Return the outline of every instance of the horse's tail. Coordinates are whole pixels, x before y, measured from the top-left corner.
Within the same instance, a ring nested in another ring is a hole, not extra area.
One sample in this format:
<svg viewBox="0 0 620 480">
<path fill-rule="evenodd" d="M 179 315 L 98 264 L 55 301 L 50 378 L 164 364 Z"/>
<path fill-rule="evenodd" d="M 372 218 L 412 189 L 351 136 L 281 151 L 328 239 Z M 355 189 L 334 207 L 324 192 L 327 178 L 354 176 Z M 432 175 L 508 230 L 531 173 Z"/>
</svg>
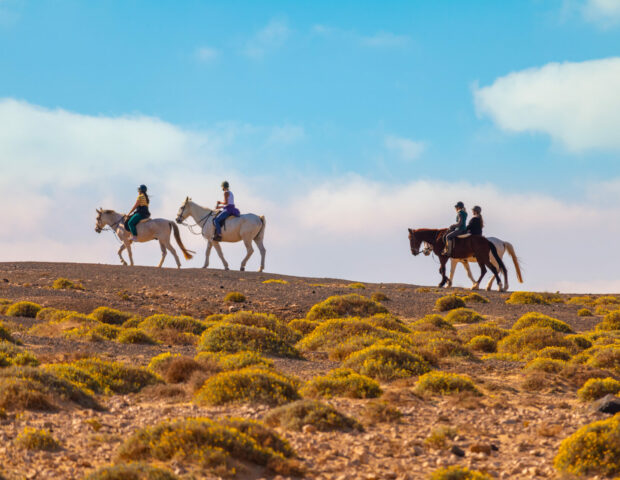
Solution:
<svg viewBox="0 0 620 480">
<path fill-rule="evenodd" d="M 181 249 L 183 253 L 185 259 L 188 260 L 192 259 L 193 257 L 189 250 L 186 249 L 182 242 L 178 226 L 173 222 L 171 221 L 169 222 L 174 233 L 174 236 L 177 243 Z"/>
<path fill-rule="evenodd" d="M 264 237 L 264 233 L 266 224 L 266 220 L 264 216 L 261 216 L 259 217 L 262 223 L 260 230 L 254 238 L 254 240 L 262 240 Z"/>
<path fill-rule="evenodd" d="M 505 278 L 507 277 L 507 270 L 505 265 L 502 260 L 497 251 L 497 249 L 494 244 L 490 241 L 488 241 L 491 251 L 495 259 L 498 264 L 500 269 L 504 274 Z"/>
<path fill-rule="evenodd" d="M 517 277 L 520 283 L 523 283 L 523 280 L 519 262 L 519 260 L 512 244 L 508 242 L 504 242 L 505 249 L 506 249 L 512 258 L 515 266 Z"/>
</svg>

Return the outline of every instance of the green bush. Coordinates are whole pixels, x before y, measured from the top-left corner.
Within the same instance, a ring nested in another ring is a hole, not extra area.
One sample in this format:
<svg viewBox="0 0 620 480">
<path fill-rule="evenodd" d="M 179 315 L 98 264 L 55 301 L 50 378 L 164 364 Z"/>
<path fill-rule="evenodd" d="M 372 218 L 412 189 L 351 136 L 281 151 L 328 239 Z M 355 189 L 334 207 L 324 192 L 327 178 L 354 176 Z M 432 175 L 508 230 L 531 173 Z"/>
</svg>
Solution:
<svg viewBox="0 0 620 480">
<path fill-rule="evenodd" d="M 147 371 L 161 375 L 165 372 L 172 361 L 177 358 L 181 357 L 181 354 L 177 353 L 165 352 L 152 357 L 147 367 Z"/>
<path fill-rule="evenodd" d="M 65 310 L 60 310 L 55 308 L 49 307 L 45 307 L 38 311 L 36 318 L 37 320 L 48 321 L 58 321 L 67 316 L 71 314 L 78 314 L 78 312 L 71 311 Z"/>
<path fill-rule="evenodd" d="M 366 285 L 360 282 L 355 282 L 347 285 L 348 288 L 359 289 L 366 289 Z"/>
<path fill-rule="evenodd" d="M 173 316 L 162 314 L 155 314 L 145 319 L 137 326 L 147 331 L 156 330 L 172 330 L 199 335 L 205 331 L 207 327 L 205 323 L 188 316 Z"/>
<path fill-rule="evenodd" d="M 591 355 L 587 362 L 590 365 L 594 367 L 609 369 L 613 370 L 620 374 L 620 345 L 613 344 L 611 345 L 596 347 L 590 351 Z"/>
<path fill-rule="evenodd" d="M 385 401 L 379 400 L 371 400 L 365 403 L 363 411 L 363 419 L 364 423 L 372 424 L 383 423 L 399 423 L 403 415 L 401 411 L 397 408 Z"/>
<path fill-rule="evenodd" d="M 264 328 L 271 331 L 282 340 L 289 343 L 295 343 L 302 337 L 298 333 L 290 328 L 282 321 L 275 316 L 270 314 L 257 313 L 249 311 L 240 311 L 224 316 L 221 321 L 222 322 L 237 324 L 255 327 Z"/>
<path fill-rule="evenodd" d="M 489 353 L 495 352 L 497 348 L 497 341 L 489 336 L 485 335 L 479 335 L 472 338 L 466 345 L 466 347 L 474 351 Z"/>
<path fill-rule="evenodd" d="M 596 325 L 596 330 L 602 330 L 606 331 L 613 330 L 620 330 L 620 311 L 614 311 L 605 315 L 604 320 Z"/>
<path fill-rule="evenodd" d="M 455 357 L 472 357 L 472 354 L 459 340 L 445 337 L 438 337 L 434 338 L 430 338 L 423 348 L 431 352 L 436 358 Z"/>
<path fill-rule="evenodd" d="M 425 446 L 432 449 L 444 449 L 448 447 L 450 443 L 456 436 L 457 432 L 454 428 L 447 426 L 441 426 L 434 429 L 430 434 L 424 441 Z"/>
<path fill-rule="evenodd" d="M 527 363 L 524 369 L 530 371 L 542 371 L 548 373 L 560 373 L 564 368 L 566 364 L 565 361 L 549 358 L 536 358 Z"/>
<path fill-rule="evenodd" d="M 376 315 L 363 319 L 367 321 L 373 326 L 385 329 L 389 331 L 401 333 L 411 333 L 410 329 L 398 318 L 390 314 L 376 314 Z"/>
<path fill-rule="evenodd" d="M 35 303 L 27 301 L 21 301 L 13 304 L 9 306 L 5 313 L 6 316 L 21 317 L 31 318 L 35 318 L 37 314 L 42 308 L 41 306 Z"/>
<path fill-rule="evenodd" d="M 610 377 L 606 378 L 592 378 L 586 381 L 582 388 L 578 390 L 577 394 L 579 399 L 583 401 L 590 401 L 599 399 L 608 394 L 616 394 L 620 392 L 620 382 Z"/>
<path fill-rule="evenodd" d="M 266 284 L 281 284 L 285 285 L 289 283 L 288 281 L 281 279 L 268 279 L 264 281 L 261 283 Z"/>
<path fill-rule="evenodd" d="M 281 406 L 270 411 L 265 418 L 265 422 L 269 425 L 291 430 L 301 431 L 305 425 L 312 425 L 318 430 L 323 431 L 346 430 L 362 430 L 361 425 L 355 420 L 342 414 L 334 408 L 319 401 L 318 400 L 299 400 L 290 404 Z"/>
<path fill-rule="evenodd" d="M 98 307 L 90 313 L 91 317 L 103 323 L 111 324 L 116 325 L 121 325 L 127 320 L 133 316 L 131 313 L 124 312 L 114 309 L 107 307 Z"/>
<path fill-rule="evenodd" d="M 416 392 L 422 394 L 430 394 L 449 395 L 464 392 L 470 392 L 474 394 L 480 395 L 479 391 L 472 380 L 468 376 L 437 371 L 431 371 L 423 375 L 419 378 L 415 388 Z"/>
<path fill-rule="evenodd" d="M 616 297 L 607 295 L 609 296 L 603 296 L 599 297 L 594 301 L 595 305 L 620 305 L 620 299 Z"/>
<path fill-rule="evenodd" d="M 455 295 L 447 295 L 437 299 L 435 305 L 435 309 L 441 312 L 447 311 L 459 308 L 467 307 L 463 299 Z"/>
<path fill-rule="evenodd" d="M 25 450 L 34 450 L 53 451 L 58 450 L 62 447 L 55 438 L 51 434 L 49 431 L 30 427 L 25 427 L 23 431 L 16 438 L 15 442 L 18 447 Z"/>
<path fill-rule="evenodd" d="M 296 358 L 300 356 L 298 351 L 293 347 L 275 335 L 272 331 L 262 328 L 237 324 L 224 323 L 215 326 L 205 331 L 200 338 L 198 349 L 200 351 L 210 351 L 215 352 L 220 351 L 232 353 L 249 350 L 271 355 Z"/>
<path fill-rule="evenodd" d="M 260 366 L 268 368 L 273 368 L 273 362 L 257 353 L 252 351 L 242 351 L 231 354 L 219 354 L 218 362 L 222 369 L 227 370 L 237 370 L 252 366 Z M 196 355 L 198 357 L 207 352 L 203 352 Z"/>
<path fill-rule="evenodd" d="M 489 303 L 489 300 L 485 297 L 477 293 L 473 292 L 469 294 L 462 297 L 465 302 L 477 303 L 481 303 L 484 304 Z"/>
<path fill-rule="evenodd" d="M 67 289 L 84 290 L 84 287 L 80 284 L 72 281 L 68 279 L 62 277 L 55 280 L 52 285 L 52 288 L 58 290 L 63 289 Z"/>
<path fill-rule="evenodd" d="M 10 331 L 6 328 L 2 322 L 0 322 L 0 342 L 8 342 L 16 344 L 20 343 L 12 336 L 12 335 Z"/>
<path fill-rule="evenodd" d="M 533 351 L 537 351 L 549 346 L 566 347 L 570 347 L 570 342 L 565 338 L 563 334 L 547 327 L 530 327 L 515 331 L 498 342 L 498 352 L 503 353 L 511 353 L 525 355 Z"/>
<path fill-rule="evenodd" d="M 154 339 L 147 335 L 145 332 L 138 328 L 126 328 L 121 331 L 118 335 L 116 340 L 120 343 L 129 344 L 139 344 L 152 345 L 157 343 Z"/>
<path fill-rule="evenodd" d="M 299 331 L 302 335 L 306 335 L 312 332 L 316 328 L 321 324 L 317 321 L 313 321 L 305 319 L 295 319 L 288 322 L 288 327 L 294 330 Z"/>
<path fill-rule="evenodd" d="M 593 314 L 590 309 L 585 308 L 583 308 L 578 310 L 577 315 L 581 317 L 588 317 L 593 316 Z"/>
<path fill-rule="evenodd" d="M 346 341 L 352 337 L 360 337 L 365 336 L 377 339 L 388 338 L 395 338 L 397 334 L 372 325 L 367 321 L 354 318 L 347 319 L 333 319 L 324 322 L 311 333 L 303 338 L 297 343 L 297 347 L 302 350 L 329 350 Z"/>
<path fill-rule="evenodd" d="M 540 358 L 548 358 L 557 360 L 568 361 L 571 359 L 571 354 L 568 348 L 564 347 L 556 347 L 552 346 L 550 347 L 546 347 L 536 352 L 536 356 Z"/>
<path fill-rule="evenodd" d="M 388 311 L 384 306 L 377 302 L 357 294 L 349 294 L 347 295 L 332 296 L 321 302 L 313 306 L 307 315 L 307 319 L 312 320 L 324 320 L 349 317 L 369 317 L 373 315 L 384 313 L 388 313 Z"/>
<path fill-rule="evenodd" d="M 456 331 L 455 327 L 451 323 L 446 321 L 440 315 L 434 314 L 430 314 L 432 315 L 427 315 L 411 324 L 411 329 L 414 331 L 442 331 L 440 330 Z"/>
<path fill-rule="evenodd" d="M 511 304 L 532 304 L 547 305 L 549 302 L 545 299 L 543 295 L 533 292 L 524 292 L 513 292 L 510 296 L 506 303 Z"/>
<path fill-rule="evenodd" d="M 258 403 L 270 405 L 280 405 L 295 400 L 299 398 L 296 384 L 288 378 L 274 372 L 260 368 L 250 367 L 244 369 L 225 372 L 220 373 L 206 380 L 204 384 L 195 395 L 194 400 L 198 405 L 221 405 L 229 403 Z"/>
<path fill-rule="evenodd" d="M 564 473 L 589 476 L 600 475 L 608 477 L 620 474 L 620 415 L 616 415 L 608 419 L 591 423 L 581 428 L 562 442 L 554 462 L 555 468 Z"/>
<path fill-rule="evenodd" d="M 499 327 L 493 322 L 485 322 L 476 324 L 466 325 L 459 329 L 458 334 L 460 339 L 465 342 L 468 342 L 476 336 L 488 336 L 497 341 L 498 341 L 508 335 L 508 331 Z"/>
<path fill-rule="evenodd" d="M 530 327 L 546 327 L 562 333 L 573 333 L 573 331 L 567 323 L 538 312 L 529 312 L 520 317 L 520 319 L 513 325 L 512 330 L 521 330 Z"/>
<path fill-rule="evenodd" d="M 374 380 L 364 375 L 360 375 L 351 369 L 345 368 L 339 368 L 329 372 L 327 375 L 315 377 L 307 382 L 301 391 L 302 395 L 312 397 L 324 397 L 329 398 L 335 396 L 339 396 L 353 398 L 374 398 L 380 396 L 382 391 L 378 383 Z"/>
<path fill-rule="evenodd" d="M 380 346 L 398 346 L 404 348 L 411 348 L 412 344 L 408 338 L 402 335 L 394 336 L 396 337 L 381 338 L 371 335 L 363 335 L 361 336 L 353 336 L 348 338 L 334 347 L 328 349 L 328 358 L 332 360 L 343 361 L 347 359 L 352 354 L 371 346 L 379 347 Z"/>
<path fill-rule="evenodd" d="M 459 466 L 452 466 L 436 470 L 430 475 L 429 480 L 493 480 L 493 477 L 485 473 Z"/>
<path fill-rule="evenodd" d="M 473 310 L 468 308 L 457 308 L 452 310 L 446 315 L 445 319 L 452 324 L 467 324 L 478 323 L 484 321 L 484 317 L 479 314 Z"/>
<path fill-rule="evenodd" d="M 353 354 L 344 362 L 344 367 L 349 368 L 363 375 L 380 380 L 392 380 L 398 378 L 405 378 L 416 375 L 420 375 L 429 371 L 430 367 L 426 361 L 419 355 L 410 352 L 398 346 L 371 346 Z"/>
<path fill-rule="evenodd" d="M 571 344 L 573 346 L 578 350 L 583 350 L 591 347 L 592 343 L 589 339 L 582 335 L 576 334 L 568 335 L 565 337 Z"/>
<path fill-rule="evenodd" d="M 20 366 L 35 366 L 39 365 L 39 361 L 37 359 L 32 353 L 21 348 L 12 343 L 5 341 L 0 341 L 0 367 L 5 367 L 13 365 Z"/>
<path fill-rule="evenodd" d="M 163 469 L 142 463 L 121 463 L 119 464 L 100 467 L 96 470 L 87 476 L 84 480 L 179 480 L 179 477 L 168 471 Z"/>
<path fill-rule="evenodd" d="M 225 295 L 224 300 L 226 302 L 238 303 L 242 303 L 246 301 L 246 297 L 242 293 L 234 291 L 230 292 Z"/>
<path fill-rule="evenodd" d="M 382 292 L 376 292 L 371 295 L 371 300 L 378 302 L 389 301 L 389 299 L 387 295 Z"/>
</svg>

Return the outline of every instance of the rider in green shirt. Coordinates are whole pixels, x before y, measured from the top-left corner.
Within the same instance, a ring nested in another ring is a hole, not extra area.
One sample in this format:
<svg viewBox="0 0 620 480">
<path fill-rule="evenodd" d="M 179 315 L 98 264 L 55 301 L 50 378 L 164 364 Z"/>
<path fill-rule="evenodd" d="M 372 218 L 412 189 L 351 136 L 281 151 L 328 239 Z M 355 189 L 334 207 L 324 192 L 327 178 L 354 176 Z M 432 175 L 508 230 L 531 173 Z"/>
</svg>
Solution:
<svg viewBox="0 0 620 480">
<path fill-rule="evenodd" d="M 457 214 L 456 219 L 456 223 L 450 226 L 445 238 L 446 244 L 445 248 L 441 255 L 451 257 L 454 245 L 454 239 L 460 235 L 467 233 L 467 214 L 463 202 L 459 201 L 455 206 Z"/>
</svg>

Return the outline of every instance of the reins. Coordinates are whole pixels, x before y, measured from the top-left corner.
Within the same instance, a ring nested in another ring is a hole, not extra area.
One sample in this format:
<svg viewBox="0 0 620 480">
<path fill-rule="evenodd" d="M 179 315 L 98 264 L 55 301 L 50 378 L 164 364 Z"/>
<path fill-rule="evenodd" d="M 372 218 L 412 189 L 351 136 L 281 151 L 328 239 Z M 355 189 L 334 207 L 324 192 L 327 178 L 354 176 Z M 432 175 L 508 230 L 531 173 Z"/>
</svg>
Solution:
<svg viewBox="0 0 620 480">
<path fill-rule="evenodd" d="M 208 220 L 211 215 L 216 211 L 210 209 L 209 213 L 208 213 L 197 222 L 195 224 L 191 225 L 186 222 L 181 222 L 182 225 L 186 226 L 191 233 L 197 236 L 202 235 L 202 231 Z M 186 207 L 187 203 L 185 203 L 178 217 L 182 217 Z M 197 234 L 194 230 L 195 227 L 199 227 L 200 230 Z"/>
</svg>

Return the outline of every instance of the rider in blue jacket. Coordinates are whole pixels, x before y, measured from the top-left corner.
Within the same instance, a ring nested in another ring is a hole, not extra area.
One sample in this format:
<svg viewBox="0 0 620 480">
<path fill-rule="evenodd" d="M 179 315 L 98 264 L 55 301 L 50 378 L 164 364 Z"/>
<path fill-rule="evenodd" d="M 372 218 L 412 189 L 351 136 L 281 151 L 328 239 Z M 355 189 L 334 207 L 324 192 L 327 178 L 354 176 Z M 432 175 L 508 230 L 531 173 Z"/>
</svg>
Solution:
<svg viewBox="0 0 620 480">
<path fill-rule="evenodd" d="M 463 202 L 459 201 L 455 206 L 457 214 L 456 219 L 456 223 L 450 226 L 445 238 L 446 245 L 442 255 L 451 257 L 454 245 L 454 239 L 460 235 L 467 233 L 467 214 Z"/>
</svg>

